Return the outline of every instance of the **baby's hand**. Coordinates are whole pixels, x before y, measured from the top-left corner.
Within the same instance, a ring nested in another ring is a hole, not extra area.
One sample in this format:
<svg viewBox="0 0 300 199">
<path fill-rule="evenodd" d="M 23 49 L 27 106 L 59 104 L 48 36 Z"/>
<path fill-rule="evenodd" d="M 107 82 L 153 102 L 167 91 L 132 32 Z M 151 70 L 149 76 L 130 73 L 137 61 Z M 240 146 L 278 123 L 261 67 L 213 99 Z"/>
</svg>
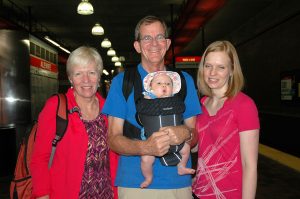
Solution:
<svg viewBox="0 0 300 199">
<path fill-rule="evenodd" d="M 187 135 L 189 135 L 188 132 L 188 130 L 185 125 L 181 125 L 179 126 L 169 126 L 160 128 L 160 131 L 164 131 L 168 132 L 168 134 L 170 138 L 170 144 L 173 145 L 178 145 L 182 143 L 187 139 L 188 139 Z"/>
</svg>

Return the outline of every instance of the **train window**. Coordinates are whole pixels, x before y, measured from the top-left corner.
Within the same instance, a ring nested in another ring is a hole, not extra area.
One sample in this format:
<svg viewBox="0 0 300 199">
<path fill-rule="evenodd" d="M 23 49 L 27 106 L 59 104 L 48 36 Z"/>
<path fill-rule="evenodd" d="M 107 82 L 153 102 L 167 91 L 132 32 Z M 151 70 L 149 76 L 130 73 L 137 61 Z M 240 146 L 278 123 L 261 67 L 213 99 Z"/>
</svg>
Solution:
<svg viewBox="0 0 300 199">
<path fill-rule="evenodd" d="M 53 54 L 54 58 L 53 59 L 53 63 L 57 64 L 58 60 L 57 59 L 57 54 Z"/>
<path fill-rule="evenodd" d="M 50 62 L 54 63 L 54 59 L 53 55 L 54 55 L 51 51 L 50 54 Z"/>
<path fill-rule="evenodd" d="M 50 58 L 49 53 L 49 52 L 50 51 L 46 50 L 46 55 L 45 60 L 49 61 L 50 60 L 49 56 Z"/>
<path fill-rule="evenodd" d="M 35 55 L 39 57 L 41 56 L 41 47 L 37 45 L 36 46 Z"/>
<path fill-rule="evenodd" d="M 41 58 L 45 59 L 45 49 L 43 48 L 41 48 Z"/>
<path fill-rule="evenodd" d="M 31 42 L 30 43 L 30 54 L 35 54 L 35 44 Z"/>
</svg>

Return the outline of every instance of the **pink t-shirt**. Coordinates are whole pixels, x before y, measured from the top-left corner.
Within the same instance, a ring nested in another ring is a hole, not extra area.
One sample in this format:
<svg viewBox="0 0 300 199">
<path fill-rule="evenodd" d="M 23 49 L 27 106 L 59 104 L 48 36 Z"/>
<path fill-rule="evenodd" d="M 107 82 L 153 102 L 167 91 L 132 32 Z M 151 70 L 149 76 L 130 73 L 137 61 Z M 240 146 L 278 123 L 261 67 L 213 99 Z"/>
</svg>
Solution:
<svg viewBox="0 0 300 199">
<path fill-rule="evenodd" d="M 210 117 L 203 103 L 207 97 L 202 97 L 201 102 L 203 109 L 203 113 L 197 116 L 196 128 L 198 132 L 199 139 L 198 144 L 198 159 L 196 176 L 192 186 L 193 191 L 200 199 L 217 198 L 242 198 L 242 168 L 240 152 L 240 140 L 239 133 L 247 130 L 260 129 L 258 114 L 256 106 L 252 99 L 243 93 L 241 91 L 235 98 L 225 101 L 223 107 L 213 116 Z"/>
</svg>

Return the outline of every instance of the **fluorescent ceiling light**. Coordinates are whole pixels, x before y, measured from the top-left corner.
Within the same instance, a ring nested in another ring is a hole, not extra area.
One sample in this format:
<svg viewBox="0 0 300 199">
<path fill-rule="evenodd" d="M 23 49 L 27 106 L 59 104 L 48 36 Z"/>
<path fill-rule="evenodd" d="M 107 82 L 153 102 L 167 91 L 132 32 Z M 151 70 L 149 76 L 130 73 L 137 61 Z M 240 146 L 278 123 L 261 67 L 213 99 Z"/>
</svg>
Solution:
<svg viewBox="0 0 300 199">
<path fill-rule="evenodd" d="M 105 68 L 103 71 L 104 74 L 108 76 L 109 74 Z"/>
<path fill-rule="evenodd" d="M 56 42 L 51 39 L 47 36 L 44 37 L 44 38 L 51 43 L 56 46 L 59 47 L 60 45 Z"/>
<path fill-rule="evenodd" d="M 59 47 L 59 48 L 69 54 L 70 54 L 70 51 L 60 46 Z"/>
<path fill-rule="evenodd" d="M 47 36 L 44 37 L 44 38 L 51 43 L 57 47 L 58 47 L 62 50 L 68 53 L 69 55 L 70 53 L 70 51 L 63 47 L 59 44 L 51 39 Z"/>
</svg>

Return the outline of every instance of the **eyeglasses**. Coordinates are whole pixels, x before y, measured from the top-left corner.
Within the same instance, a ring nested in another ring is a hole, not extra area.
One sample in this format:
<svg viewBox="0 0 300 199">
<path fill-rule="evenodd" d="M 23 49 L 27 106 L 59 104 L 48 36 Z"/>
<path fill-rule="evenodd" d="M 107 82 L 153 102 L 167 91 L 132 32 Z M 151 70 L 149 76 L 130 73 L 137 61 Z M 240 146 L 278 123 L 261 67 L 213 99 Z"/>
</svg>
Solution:
<svg viewBox="0 0 300 199">
<path fill-rule="evenodd" d="M 147 35 L 140 39 L 140 41 L 144 42 L 145 43 L 152 43 L 154 39 L 158 42 L 164 42 L 166 39 L 165 35 L 160 34 L 158 35 L 154 38 L 152 36 L 148 35 Z"/>
</svg>

